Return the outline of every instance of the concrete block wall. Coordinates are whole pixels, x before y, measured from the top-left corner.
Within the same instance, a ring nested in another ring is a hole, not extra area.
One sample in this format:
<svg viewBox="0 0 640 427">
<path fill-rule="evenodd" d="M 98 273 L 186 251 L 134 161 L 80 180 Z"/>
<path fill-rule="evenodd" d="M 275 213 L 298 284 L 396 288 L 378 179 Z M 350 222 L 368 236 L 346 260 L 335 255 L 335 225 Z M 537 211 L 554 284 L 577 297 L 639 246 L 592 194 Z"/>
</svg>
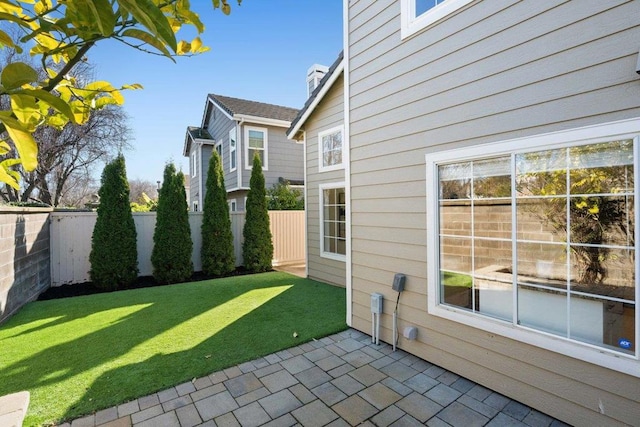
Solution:
<svg viewBox="0 0 640 427">
<path fill-rule="evenodd" d="M 51 282 L 49 217 L 52 210 L 37 208 L 17 208 L 0 206 L 0 324 L 26 303 L 36 299 L 39 295 L 49 287 Z"/>
</svg>

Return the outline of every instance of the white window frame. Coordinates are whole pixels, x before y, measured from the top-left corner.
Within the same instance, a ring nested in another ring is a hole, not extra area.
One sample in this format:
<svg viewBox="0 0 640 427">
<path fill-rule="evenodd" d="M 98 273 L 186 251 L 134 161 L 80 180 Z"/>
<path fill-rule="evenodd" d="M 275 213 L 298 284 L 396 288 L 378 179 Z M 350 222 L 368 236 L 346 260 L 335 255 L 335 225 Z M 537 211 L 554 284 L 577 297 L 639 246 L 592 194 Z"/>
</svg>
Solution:
<svg viewBox="0 0 640 427">
<path fill-rule="evenodd" d="M 344 162 L 342 161 L 339 163 L 331 165 L 324 165 L 324 145 L 322 140 L 324 136 L 330 135 L 338 132 L 341 134 L 342 142 L 342 146 L 341 150 L 344 154 L 344 126 L 340 125 L 318 133 L 318 138 L 319 172 L 324 172 L 341 169 L 344 169 Z"/>
<path fill-rule="evenodd" d="M 638 185 L 640 173 L 638 150 L 640 134 L 640 118 L 626 120 L 530 137 L 426 154 L 427 226 L 427 239 L 428 285 L 427 308 L 429 314 L 493 333 L 617 371 L 640 377 L 640 350 L 638 346 L 640 342 L 640 311 L 637 306 L 640 301 L 640 259 L 638 255 L 640 227 L 636 226 L 635 235 L 636 257 L 635 261 L 636 275 L 636 312 L 635 337 L 636 355 L 628 355 L 598 346 L 566 339 L 561 337 L 498 320 L 449 305 L 440 305 L 440 300 L 438 215 L 438 166 L 442 164 L 477 159 L 513 153 L 516 146 L 518 152 L 535 151 L 624 139 L 634 139 L 635 175 L 636 186 Z M 639 213 L 640 199 L 637 195 L 640 189 L 636 187 L 635 205 L 636 223 Z"/>
<path fill-rule="evenodd" d="M 324 247 L 324 191 L 327 190 L 341 188 L 345 190 L 345 198 L 346 196 L 346 189 L 345 182 L 338 182 L 334 183 L 319 184 L 319 210 L 320 252 L 320 256 L 323 258 L 346 262 L 346 255 L 339 254 L 332 252 L 327 252 Z M 346 214 L 346 207 L 348 202 L 345 199 L 345 229 L 347 225 Z"/>
<path fill-rule="evenodd" d="M 194 149 L 191 154 L 191 177 L 194 178 L 197 176 L 197 151 L 194 147 Z"/>
<path fill-rule="evenodd" d="M 264 136 L 264 149 L 263 147 L 264 157 L 263 155 L 264 161 L 262 167 L 263 171 L 268 170 L 268 128 L 247 126 L 246 125 L 244 133 L 244 142 L 245 164 L 245 170 L 251 170 L 253 165 L 253 159 L 249 157 L 249 131 L 256 131 L 263 132 Z"/>
<path fill-rule="evenodd" d="M 192 211 L 194 212 L 198 212 L 198 201 L 193 201 L 192 204 Z"/>
<path fill-rule="evenodd" d="M 237 167 L 237 128 L 233 127 L 229 132 L 229 168 L 231 172 L 236 171 Z"/>
<path fill-rule="evenodd" d="M 223 140 L 219 140 L 215 145 L 214 147 L 215 151 L 217 151 L 220 157 L 221 164 L 223 165 Z"/>
<path fill-rule="evenodd" d="M 234 200 L 230 200 L 228 201 L 229 207 L 230 212 L 236 212 L 237 210 L 237 203 L 235 199 Z"/>
<path fill-rule="evenodd" d="M 460 9 L 475 0 L 446 0 L 418 16 L 416 16 L 416 0 L 401 0 L 401 39 L 407 38 L 428 27 Z"/>
</svg>

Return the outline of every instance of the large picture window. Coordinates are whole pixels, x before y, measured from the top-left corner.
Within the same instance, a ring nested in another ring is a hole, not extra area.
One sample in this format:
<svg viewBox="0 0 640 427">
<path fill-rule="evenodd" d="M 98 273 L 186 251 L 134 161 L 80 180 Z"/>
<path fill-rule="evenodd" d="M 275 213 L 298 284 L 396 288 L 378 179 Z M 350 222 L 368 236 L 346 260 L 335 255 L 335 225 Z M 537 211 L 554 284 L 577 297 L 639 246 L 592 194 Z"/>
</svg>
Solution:
<svg viewBox="0 0 640 427">
<path fill-rule="evenodd" d="M 431 25 L 460 9 L 475 0 L 401 0 L 401 37 L 406 38 Z"/>
<path fill-rule="evenodd" d="M 321 251 L 321 256 L 339 260 L 345 260 L 346 252 L 346 204 L 344 183 L 338 184 L 326 184 L 320 186 L 320 201 L 321 225 L 320 229 Z"/>
<path fill-rule="evenodd" d="M 267 155 L 268 137 L 268 133 L 266 128 L 259 128 L 247 127 L 245 131 L 245 161 L 246 169 L 251 169 L 253 164 L 253 159 L 255 155 L 259 156 L 264 170 L 268 170 L 268 159 Z"/>
<path fill-rule="evenodd" d="M 320 133 L 318 134 L 319 154 L 319 167 L 320 171 L 325 171 L 343 168 L 342 156 L 343 146 L 343 127 L 339 126 Z"/>
<path fill-rule="evenodd" d="M 524 331 L 560 338 L 570 345 L 581 343 L 598 351 L 637 359 L 638 317 L 636 310 L 638 290 L 635 227 L 637 216 L 635 189 L 637 153 L 637 138 L 630 134 L 535 147 L 536 143 L 547 141 L 542 138 L 515 144 L 496 145 L 481 149 L 486 155 L 452 154 L 440 153 L 427 165 L 436 185 L 428 195 L 434 221 L 430 235 L 435 243 L 430 259 L 436 266 L 430 286 L 430 312 L 447 311 L 462 314 L 466 323 L 475 324 L 474 319 L 484 319 Z M 509 147 L 525 147 L 515 152 Z"/>
</svg>

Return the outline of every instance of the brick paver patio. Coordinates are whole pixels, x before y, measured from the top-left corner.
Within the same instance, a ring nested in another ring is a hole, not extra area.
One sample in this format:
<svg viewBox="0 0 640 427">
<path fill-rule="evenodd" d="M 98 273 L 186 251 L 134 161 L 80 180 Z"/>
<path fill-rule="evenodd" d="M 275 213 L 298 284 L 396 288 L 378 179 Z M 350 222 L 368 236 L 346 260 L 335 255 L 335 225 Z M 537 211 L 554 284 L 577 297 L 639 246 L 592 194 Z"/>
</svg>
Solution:
<svg viewBox="0 0 640 427">
<path fill-rule="evenodd" d="M 113 427 L 138 426 L 142 427 L 245 426 L 347 426 L 351 425 L 400 426 L 420 425 L 473 427 L 478 426 L 565 426 L 561 422 L 466 379 L 400 350 L 394 352 L 389 344 L 374 345 L 368 335 L 351 329 L 334 335 L 217 372 L 148 396 L 66 423 L 64 427 L 97 426 Z"/>
</svg>

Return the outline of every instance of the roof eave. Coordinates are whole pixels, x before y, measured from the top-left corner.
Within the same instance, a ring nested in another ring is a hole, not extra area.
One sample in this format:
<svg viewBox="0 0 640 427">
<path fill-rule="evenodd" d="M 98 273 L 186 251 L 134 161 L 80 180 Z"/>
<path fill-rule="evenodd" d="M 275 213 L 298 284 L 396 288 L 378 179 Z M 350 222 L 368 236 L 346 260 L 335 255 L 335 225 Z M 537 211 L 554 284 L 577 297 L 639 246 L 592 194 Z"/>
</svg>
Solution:
<svg viewBox="0 0 640 427">
<path fill-rule="evenodd" d="M 283 120 L 262 117 L 249 115 L 239 114 L 234 114 L 233 118 L 234 120 L 258 124 L 271 126 L 289 128 L 292 122 Z"/>
<path fill-rule="evenodd" d="M 287 133 L 287 139 L 294 139 L 296 135 L 300 130 L 302 126 L 329 90 L 342 74 L 344 69 L 344 58 L 343 58 L 313 101 L 304 111 L 300 118 L 296 121 L 294 126 Z"/>
</svg>

